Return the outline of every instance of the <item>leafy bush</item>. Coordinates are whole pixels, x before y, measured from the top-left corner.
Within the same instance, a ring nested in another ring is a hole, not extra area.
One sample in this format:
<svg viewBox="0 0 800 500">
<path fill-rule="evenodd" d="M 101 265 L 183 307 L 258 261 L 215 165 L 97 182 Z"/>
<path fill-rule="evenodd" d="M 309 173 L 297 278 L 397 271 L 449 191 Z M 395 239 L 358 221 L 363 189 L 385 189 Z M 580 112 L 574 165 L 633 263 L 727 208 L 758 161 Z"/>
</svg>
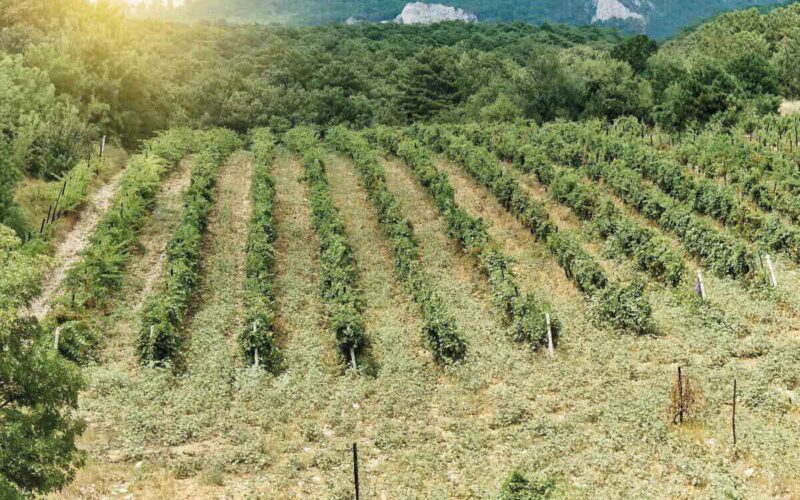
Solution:
<svg viewBox="0 0 800 500">
<path fill-rule="evenodd" d="M 58 348 L 63 357 L 78 364 L 82 364 L 94 358 L 94 351 L 97 341 L 96 335 L 86 323 L 82 321 L 69 321 L 61 325 Z"/>
<path fill-rule="evenodd" d="M 25 498 L 59 489 L 68 483 L 75 475 L 75 468 L 81 464 L 83 453 L 76 448 L 75 439 L 83 430 L 84 422 L 75 416 L 79 392 L 84 386 L 79 368 L 56 353 L 50 333 L 41 327 L 35 318 L 26 317 L 24 310 L 41 291 L 41 280 L 47 259 L 26 254 L 21 247 L 21 241 L 10 228 L 0 225 L 0 261 L 3 271 L 0 275 L 0 444 L 0 498 Z"/>
<path fill-rule="evenodd" d="M 420 259 L 419 252 L 412 225 L 404 215 L 402 206 L 386 185 L 385 174 L 374 152 L 364 137 L 343 127 L 337 127 L 327 131 L 327 140 L 339 150 L 351 156 L 361 177 L 361 181 L 378 213 L 378 218 L 394 250 L 394 263 L 396 275 L 405 285 L 414 300 L 421 309 L 423 322 L 422 330 L 428 347 L 432 350 L 436 362 L 451 363 L 463 359 L 467 352 L 467 345 L 464 339 L 458 334 L 455 320 L 447 310 L 441 298 L 435 290 L 431 278 L 424 272 Z"/>
<path fill-rule="evenodd" d="M 531 481 L 518 471 L 514 471 L 504 482 L 498 500 L 541 500 L 549 498 L 553 495 L 555 488 L 555 481 L 550 479 L 537 481 Z"/>
</svg>

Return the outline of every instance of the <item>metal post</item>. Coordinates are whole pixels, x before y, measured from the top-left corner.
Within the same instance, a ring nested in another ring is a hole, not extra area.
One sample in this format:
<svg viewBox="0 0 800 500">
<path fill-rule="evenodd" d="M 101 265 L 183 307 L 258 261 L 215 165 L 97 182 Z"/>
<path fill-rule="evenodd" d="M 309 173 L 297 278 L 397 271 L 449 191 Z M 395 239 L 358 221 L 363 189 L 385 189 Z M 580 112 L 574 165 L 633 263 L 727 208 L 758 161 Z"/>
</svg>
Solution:
<svg viewBox="0 0 800 500">
<path fill-rule="evenodd" d="M 353 443 L 352 447 L 353 459 L 354 482 L 355 488 L 355 500 L 360 500 L 360 487 L 359 480 L 358 461 L 358 457 L 357 444 Z"/>
<path fill-rule="evenodd" d="M 736 429 L 736 413 L 737 391 L 737 382 L 734 377 L 733 386 L 732 414 L 731 420 L 733 439 L 733 444 L 735 450 L 737 442 Z"/>
<path fill-rule="evenodd" d="M 548 343 L 549 355 L 551 359 L 554 358 L 554 344 L 553 340 L 551 322 L 549 313 L 546 313 L 545 315 Z"/>
</svg>

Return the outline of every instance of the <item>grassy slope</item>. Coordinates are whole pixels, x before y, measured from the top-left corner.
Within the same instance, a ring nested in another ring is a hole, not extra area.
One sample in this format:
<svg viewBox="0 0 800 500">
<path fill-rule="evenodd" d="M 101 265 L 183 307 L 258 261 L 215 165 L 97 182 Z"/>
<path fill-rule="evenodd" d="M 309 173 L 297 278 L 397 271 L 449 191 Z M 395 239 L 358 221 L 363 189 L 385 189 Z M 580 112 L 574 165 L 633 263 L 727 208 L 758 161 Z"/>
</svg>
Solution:
<svg viewBox="0 0 800 500">
<path fill-rule="evenodd" d="M 443 370 L 435 367 L 421 343 L 417 310 L 394 279 L 389 248 L 350 160 L 331 154 L 326 172 L 353 245 L 366 304 L 365 315 L 378 377 L 342 375 L 332 339 L 326 335 L 319 294 L 318 245 L 311 223 L 306 190 L 298 160 L 281 151 L 272 170 L 276 182 L 278 339 L 286 358 L 286 370 L 276 377 L 234 367 L 229 343 L 238 328 L 247 189 L 248 157 L 241 156 L 222 170 L 219 201 L 210 230 L 205 262 L 206 284 L 191 328 L 188 373 L 181 378 L 138 368 L 133 350 L 138 306 L 157 257 L 179 216 L 179 197 L 161 196 L 145 237 L 145 255 L 134 263 L 123 299 L 107 318 L 110 341 L 101 367 L 88 369 L 92 385 L 81 403 L 93 423 L 86 438 L 91 462 L 63 497 L 111 494 L 123 484 L 138 497 L 246 496 L 347 498 L 351 491 L 350 444 L 359 442 L 363 490 L 369 498 L 460 498 L 493 496 L 512 467 L 560 478 L 562 491 L 570 497 L 717 496 L 730 491 L 749 497 L 795 491 L 800 445 L 795 429 L 800 420 L 797 410 L 758 412 L 739 407 L 740 459 L 734 460 L 728 444 L 730 381 L 736 373 L 743 398 L 757 398 L 765 392 L 756 382 L 761 373 L 777 378 L 798 351 L 797 307 L 792 302 L 754 297 L 735 284 L 710 277 L 705 280 L 713 301 L 733 322 L 750 326 L 747 333 L 736 333 L 684 305 L 675 292 L 653 285 L 648 293 L 663 336 L 637 338 L 606 332 L 592 325 L 585 302 L 547 252 L 487 192 L 445 161 L 436 164 L 450 173 L 458 201 L 472 214 L 487 217 L 492 235 L 516 260 L 523 289 L 538 290 L 552 302 L 566 326 L 555 362 L 507 340 L 491 308 L 485 279 L 445 233 L 445 224 L 427 195 L 398 160 L 384 161 L 390 189 L 399 197 L 419 236 L 423 258 L 471 346 L 466 364 Z M 666 424 L 669 393 L 677 364 L 684 365 L 705 396 L 699 411 L 704 423 L 676 429 Z M 787 295 L 800 280 L 796 268 L 779 260 L 781 287 Z M 561 207 L 552 208 L 567 224 L 579 226 Z"/>
</svg>

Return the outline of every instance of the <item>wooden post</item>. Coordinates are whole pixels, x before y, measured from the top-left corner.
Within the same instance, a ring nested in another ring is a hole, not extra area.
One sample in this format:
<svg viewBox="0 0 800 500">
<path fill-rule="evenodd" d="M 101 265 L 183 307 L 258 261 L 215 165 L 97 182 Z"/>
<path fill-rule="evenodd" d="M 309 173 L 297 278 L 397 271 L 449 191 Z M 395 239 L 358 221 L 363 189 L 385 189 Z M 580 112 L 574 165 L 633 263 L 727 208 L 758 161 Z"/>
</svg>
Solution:
<svg viewBox="0 0 800 500">
<path fill-rule="evenodd" d="M 698 280 L 698 290 L 701 298 L 704 302 L 706 300 L 706 296 L 703 279 L 702 276 L 702 272 L 698 270 L 697 274 Z"/>
<path fill-rule="evenodd" d="M 40 235 L 43 235 L 44 228 L 46 221 L 46 219 L 43 219 L 41 225 L 40 231 Z"/>
<path fill-rule="evenodd" d="M 357 370 L 357 365 L 355 353 L 353 348 L 351 346 L 350 351 L 351 363 L 354 370 Z"/>
<path fill-rule="evenodd" d="M 769 274 L 770 284 L 776 289 L 778 285 L 773 265 L 769 254 L 765 254 L 765 258 L 767 267 Z"/>
<path fill-rule="evenodd" d="M 355 489 L 355 500 L 360 500 L 360 487 L 359 480 L 358 461 L 358 457 L 357 444 L 354 442 L 352 446 L 353 460 L 354 483 Z"/>
<path fill-rule="evenodd" d="M 60 326 L 56 328 L 54 337 L 54 341 L 53 346 L 54 350 L 58 351 L 60 339 L 60 334 L 61 328 Z"/>
<path fill-rule="evenodd" d="M 547 333 L 548 343 L 549 355 L 551 359 L 554 358 L 554 344 L 553 340 L 551 322 L 549 313 L 546 313 L 545 316 Z"/>
<path fill-rule="evenodd" d="M 100 149 L 100 158 L 103 158 L 105 148 L 106 144 L 106 137 L 107 136 L 103 135 L 101 140 Z"/>
<path fill-rule="evenodd" d="M 61 198 L 59 197 L 56 201 L 53 211 L 52 218 L 53 223 L 56 219 L 56 215 L 58 206 Z"/>
</svg>

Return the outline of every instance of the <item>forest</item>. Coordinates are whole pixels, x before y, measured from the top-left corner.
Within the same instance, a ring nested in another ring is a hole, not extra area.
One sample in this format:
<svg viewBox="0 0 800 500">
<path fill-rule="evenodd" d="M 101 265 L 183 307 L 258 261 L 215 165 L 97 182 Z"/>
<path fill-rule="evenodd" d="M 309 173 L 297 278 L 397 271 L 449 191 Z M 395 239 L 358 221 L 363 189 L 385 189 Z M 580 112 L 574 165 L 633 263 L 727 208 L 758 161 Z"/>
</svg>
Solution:
<svg viewBox="0 0 800 500">
<path fill-rule="evenodd" d="M 137 498 L 351 498 L 359 464 L 362 497 L 397 498 L 781 497 L 800 494 L 798 339 L 800 308 L 800 115 L 789 113 L 800 97 L 800 5 L 719 14 L 664 41 L 599 25 L 533 24 L 550 15 L 498 2 L 485 16 L 504 23 L 449 22 L 425 26 L 323 24 L 338 12 L 303 21 L 307 26 L 181 22 L 131 17 L 105 1 L 0 0 L 0 478 L 0 498 L 93 498 L 130 494 Z M 382 16 L 385 2 L 358 3 L 366 19 Z"/>
</svg>

